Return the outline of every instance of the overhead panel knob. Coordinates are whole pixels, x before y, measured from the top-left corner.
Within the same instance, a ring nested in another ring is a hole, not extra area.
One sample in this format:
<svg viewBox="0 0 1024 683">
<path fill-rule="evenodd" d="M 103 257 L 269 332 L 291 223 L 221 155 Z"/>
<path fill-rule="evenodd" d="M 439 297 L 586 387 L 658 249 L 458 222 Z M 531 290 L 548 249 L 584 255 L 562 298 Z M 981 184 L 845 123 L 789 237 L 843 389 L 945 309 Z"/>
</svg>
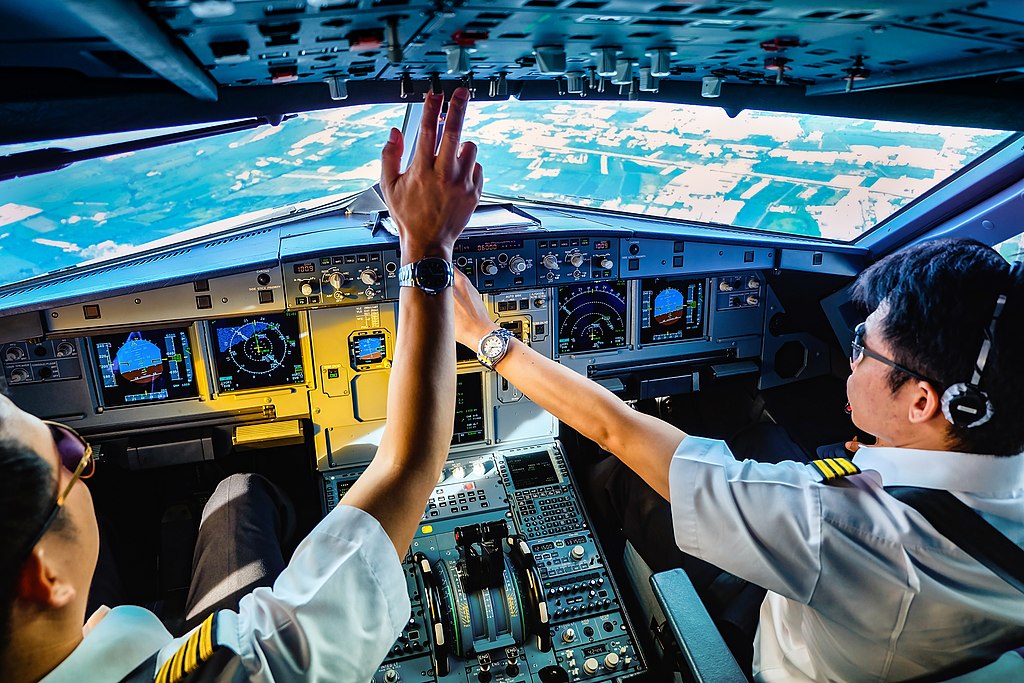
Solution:
<svg viewBox="0 0 1024 683">
<path fill-rule="evenodd" d="M 597 75 L 603 77 L 610 77 L 616 75 L 616 62 L 617 56 L 621 53 L 621 49 L 617 47 L 600 47 L 591 52 L 591 55 L 596 58 L 597 65 L 596 70 Z"/>
<path fill-rule="evenodd" d="M 571 643 L 575 640 L 576 636 L 574 629 L 568 628 L 562 633 L 562 641 L 565 643 Z"/>
<path fill-rule="evenodd" d="M 557 257 L 553 254 L 548 254 L 542 257 L 542 265 L 546 268 L 550 270 L 557 270 L 560 268 Z"/>
<path fill-rule="evenodd" d="M 508 263 L 508 267 L 511 272 L 515 274 L 521 274 L 527 270 L 527 261 L 521 256 L 513 256 Z"/>
<path fill-rule="evenodd" d="M 758 289 L 760 286 L 760 281 L 755 277 L 751 277 L 748 281 L 748 289 Z"/>
<path fill-rule="evenodd" d="M 671 71 L 671 57 L 678 53 L 670 48 L 654 48 L 646 51 L 645 55 L 651 58 L 650 75 L 654 77 L 665 77 L 670 75 Z"/>
<path fill-rule="evenodd" d="M 576 561 L 580 560 L 584 557 L 585 553 L 585 549 L 582 545 L 578 545 L 573 547 L 570 553 L 571 558 Z"/>
<path fill-rule="evenodd" d="M 724 292 L 731 291 L 734 289 L 732 284 L 725 280 L 721 280 L 719 285 L 719 289 Z"/>
<path fill-rule="evenodd" d="M 536 58 L 538 71 L 542 74 L 547 75 L 557 75 L 564 74 L 566 70 L 566 51 L 564 46 L 539 46 L 534 49 L 534 54 Z"/>
<path fill-rule="evenodd" d="M 612 652 L 607 655 L 604 659 L 604 665 L 607 670 L 612 671 L 618 667 L 619 663 L 619 654 Z"/>
<path fill-rule="evenodd" d="M 588 675 L 593 675 L 598 672 L 599 666 L 599 661 L 595 658 L 591 657 L 591 658 L 586 659 L 583 665 L 584 672 Z"/>
</svg>

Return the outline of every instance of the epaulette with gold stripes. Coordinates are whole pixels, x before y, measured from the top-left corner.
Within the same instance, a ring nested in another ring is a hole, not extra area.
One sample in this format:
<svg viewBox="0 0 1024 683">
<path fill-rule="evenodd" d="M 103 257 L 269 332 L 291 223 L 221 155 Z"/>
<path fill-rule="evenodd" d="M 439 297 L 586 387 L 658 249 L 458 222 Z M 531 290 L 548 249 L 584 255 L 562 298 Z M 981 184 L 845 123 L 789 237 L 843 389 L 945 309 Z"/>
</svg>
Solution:
<svg viewBox="0 0 1024 683">
<path fill-rule="evenodd" d="M 851 475 L 859 474 L 861 471 L 851 460 L 844 458 L 838 457 L 811 461 L 811 463 L 823 476 L 825 483 Z"/>
<path fill-rule="evenodd" d="M 204 663 L 210 659 L 219 646 L 215 639 L 217 613 L 215 612 L 202 622 L 172 656 L 161 667 L 155 678 L 155 683 L 178 683 L 195 671 Z"/>
</svg>

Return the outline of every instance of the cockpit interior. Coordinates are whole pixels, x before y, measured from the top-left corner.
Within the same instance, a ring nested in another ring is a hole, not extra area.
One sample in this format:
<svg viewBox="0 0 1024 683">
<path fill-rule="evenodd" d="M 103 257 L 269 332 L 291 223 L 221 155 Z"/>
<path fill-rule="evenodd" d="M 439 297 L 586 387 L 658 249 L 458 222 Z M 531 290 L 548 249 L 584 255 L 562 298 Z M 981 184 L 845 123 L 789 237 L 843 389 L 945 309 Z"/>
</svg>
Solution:
<svg viewBox="0 0 1024 683">
<path fill-rule="evenodd" d="M 943 236 L 975 237 L 1014 261 L 1024 244 L 1024 8 L 1018 0 L 833 0 L 515 0 L 504 2 L 385 0 L 39 0 L 0 4 L 0 330 L 0 387 L 22 410 L 72 426 L 93 444 L 98 466 L 89 486 L 105 529 L 121 542 L 114 558 L 134 602 L 181 609 L 200 512 L 217 481 L 232 472 L 261 472 L 288 492 L 307 531 L 332 509 L 374 456 L 387 416 L 387 389 L 397 334 L 399 246 L 379 186 L 380 150 L 392 126 L 414 140 L 424 95 L 465 86 L 473 93 L 462 138 L 478 143 L 485 196 L 456 246 L 453 263 L 479 290 L 492 319 L 534 349 L 689 433 L 724 439 L 753 421 L 777 422 L 807 451 L 857 435 L 845 410 L 849 348 L 858 319 L 848 288 L 863 268 L 903 246 Z M 455 426 L 450 455 L 405 562 L 414 617 L 373 678 L 376 683 L 650 680 L 745 680 L 701 670 L 680 629 L 626 565 L 622 532 L 607 520 L 585 482 L 603 453 L 459 346 Z M 456 528 L 495 522 L 518 531 L 535 560 L 507 559 L 519 605 L 458 590 Z M 481 668 L 485 654 L 502 667 Z"/>
</svg>

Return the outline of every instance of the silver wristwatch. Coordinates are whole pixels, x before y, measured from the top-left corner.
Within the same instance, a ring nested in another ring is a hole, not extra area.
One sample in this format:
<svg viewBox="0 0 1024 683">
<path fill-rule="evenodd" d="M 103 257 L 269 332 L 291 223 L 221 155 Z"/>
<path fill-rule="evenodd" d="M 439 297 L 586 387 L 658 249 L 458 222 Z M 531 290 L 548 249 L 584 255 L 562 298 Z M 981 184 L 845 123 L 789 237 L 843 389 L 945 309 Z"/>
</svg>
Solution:
<svg viewBox="0 0 1024 683">
<path fill-rule="evenodd" d="M 401 267 L 398 272 L 398 284 L 403 287 L 414 286 L 431 295 L 438 294 L 446 288 L 452 286 L 454 282 L 454 272 L 451 262 L 439 257 L 426 257 L 415 262 L 409 263 Z"/>
<path fill-rule="evenodd" d="M 489 333 L 482 338 L 478 346 L 477 354 L 477 358 L 480 363 L 489 369 L 493 370 L 495 365 L 506 355 L 510 341 L 514 336 L 512 332 L 504 328 L 498 328 Z"/>
</svg>

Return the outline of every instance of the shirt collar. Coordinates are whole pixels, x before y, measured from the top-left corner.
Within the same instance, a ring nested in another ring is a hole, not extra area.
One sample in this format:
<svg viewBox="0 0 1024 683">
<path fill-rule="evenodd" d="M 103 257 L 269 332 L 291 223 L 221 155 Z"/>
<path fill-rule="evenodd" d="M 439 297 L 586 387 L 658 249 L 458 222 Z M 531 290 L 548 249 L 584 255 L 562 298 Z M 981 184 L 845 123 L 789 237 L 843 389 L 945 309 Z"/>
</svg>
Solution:
<svg viewBox="0 0 1024 683">
<path fill-rule="evenodd" d="M 883 486 L 911 486 L 976 494 L 986 494 L 1000 497 L 1024 489 L 1024 453 L 1012 456 L 997 456 L 946 451 L 934 451 L 906 448 L 862 446 L 857 452 L 854 463 L 863 470 L 873 470 L 881 475 Z"/>
<path fill-rule="evenodd" d="M 101 620 L 71 654 L 43 679 L 41 683 L 80 683 L 84 680 L 107 681 L 120 681 L 173 638 L 154 614 L 138 606 L 121 606 L 115 608 Z"/>
</svg>

